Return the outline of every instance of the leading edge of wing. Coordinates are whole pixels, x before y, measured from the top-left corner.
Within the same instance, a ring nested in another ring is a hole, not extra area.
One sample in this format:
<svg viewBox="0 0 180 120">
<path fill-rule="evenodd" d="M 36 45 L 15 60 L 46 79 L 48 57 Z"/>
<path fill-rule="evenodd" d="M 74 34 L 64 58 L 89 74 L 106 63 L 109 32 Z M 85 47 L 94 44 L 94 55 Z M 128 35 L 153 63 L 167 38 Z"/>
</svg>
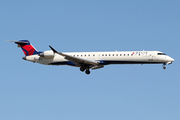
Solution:
<svg viewBox="0 0 180 120">
<path fill-rule="evenodd" d="M 65 59 L 66 59 L 75 63 L 77 63 L 90 64 L 96 66 L 100 63 L 97 61 L 90 60 L 84 59 L 77 57 L 65 54 L 57 51 L 52 47 L 49 45 L 49 46 L 53 51 L 53 52 L 65 57 Z"/>
</svg>

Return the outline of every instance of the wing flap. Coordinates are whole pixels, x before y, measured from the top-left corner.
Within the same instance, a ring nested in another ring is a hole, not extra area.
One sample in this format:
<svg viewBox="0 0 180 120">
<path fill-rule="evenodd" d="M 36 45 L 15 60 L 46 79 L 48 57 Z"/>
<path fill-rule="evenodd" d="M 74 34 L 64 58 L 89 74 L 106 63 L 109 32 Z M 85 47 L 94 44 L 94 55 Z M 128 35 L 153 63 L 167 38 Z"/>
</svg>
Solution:
<svg viewBox="0 0 180 120">
<path fill-rule="evenodd" d="M 92 70 L 99 69 L 105 67 L 102 65 L 97 65 L 99 66 L 95 66 L 91 68 Z"/>
</svg>

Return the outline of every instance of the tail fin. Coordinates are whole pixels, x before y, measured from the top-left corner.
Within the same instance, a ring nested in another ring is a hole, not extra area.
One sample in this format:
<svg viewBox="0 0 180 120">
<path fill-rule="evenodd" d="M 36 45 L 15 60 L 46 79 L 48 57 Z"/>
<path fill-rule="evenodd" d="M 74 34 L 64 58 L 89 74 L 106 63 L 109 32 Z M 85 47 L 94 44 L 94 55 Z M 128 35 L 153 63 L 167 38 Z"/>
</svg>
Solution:
<svg viewBox="0 0 180 120">
<path fill-rule="evenodd" d="M 20 40 L 18 41 L 12 41 L 10 42 L 14 42 L 19 45 L 17 46 L 20 47 L 21 47 L 23 51 L 26 56 L 33 55 L 41 53 L 35 49 L 28 40 Z"/>
</svg>

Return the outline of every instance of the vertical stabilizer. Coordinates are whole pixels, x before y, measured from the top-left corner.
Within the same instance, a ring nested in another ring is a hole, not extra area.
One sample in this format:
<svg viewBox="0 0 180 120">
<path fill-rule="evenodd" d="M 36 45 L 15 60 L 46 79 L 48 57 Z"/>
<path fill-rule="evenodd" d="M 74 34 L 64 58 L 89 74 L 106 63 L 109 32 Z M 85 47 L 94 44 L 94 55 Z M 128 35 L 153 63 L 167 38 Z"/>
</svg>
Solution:
<svg viewBox="0 0 180 120">
<path fill-rule="evenodd" d="M 35 49 L 31 43 L 27 40 L 20 40 L 18 41 L 11 41 L 9 42 L 14 42 L 19 45 L 17 46 L 20 47 L 21 47 L 25 55 L 28 56 L 33 55 L 41 53 Z"/>
</svg>

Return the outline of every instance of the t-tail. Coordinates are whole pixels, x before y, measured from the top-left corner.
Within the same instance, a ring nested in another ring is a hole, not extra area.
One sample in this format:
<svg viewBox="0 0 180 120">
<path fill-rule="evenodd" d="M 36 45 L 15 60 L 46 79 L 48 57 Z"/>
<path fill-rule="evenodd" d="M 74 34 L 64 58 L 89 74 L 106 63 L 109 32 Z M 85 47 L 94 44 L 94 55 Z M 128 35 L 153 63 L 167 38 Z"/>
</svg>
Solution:
<svg viewBox="0 0 180 120">
<path fill-rule="evenodd" d="M 28 56 L 38 54 L 42 52 L 37 51 L 33 46 L 28 40 L 20 40 L 18 41 L 11 41 L 9 42 L 14 42 L 19 46 L 17 47 L 21 47 L 25 55 Z"/>
</svg>

